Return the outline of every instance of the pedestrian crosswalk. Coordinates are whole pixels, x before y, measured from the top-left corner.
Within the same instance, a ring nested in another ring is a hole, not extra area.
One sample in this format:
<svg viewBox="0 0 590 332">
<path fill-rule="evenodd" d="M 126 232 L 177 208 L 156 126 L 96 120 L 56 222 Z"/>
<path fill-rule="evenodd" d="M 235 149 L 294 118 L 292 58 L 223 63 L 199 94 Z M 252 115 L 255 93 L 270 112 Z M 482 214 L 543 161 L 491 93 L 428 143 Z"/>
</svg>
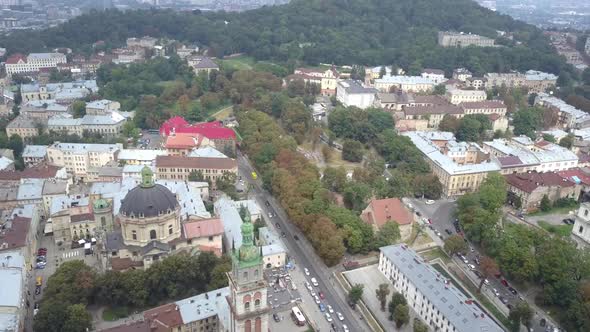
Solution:
<svg viewBox="0 0 590 332">
<path fill-rule="evenodd" d="M 71 251 L 63 253 L 62 256 L 65 259 L 75 257 L 79 255 L 80 253 L 79 249 L 74 251 Z"/>
</svg>

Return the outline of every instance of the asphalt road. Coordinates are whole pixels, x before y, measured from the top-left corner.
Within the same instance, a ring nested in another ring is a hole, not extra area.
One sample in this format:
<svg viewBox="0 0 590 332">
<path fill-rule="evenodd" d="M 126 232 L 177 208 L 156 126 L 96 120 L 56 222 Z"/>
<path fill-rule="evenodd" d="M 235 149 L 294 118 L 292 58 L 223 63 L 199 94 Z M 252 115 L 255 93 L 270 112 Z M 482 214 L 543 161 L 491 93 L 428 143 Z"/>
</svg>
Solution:
<svg viewBox="0 0 590 332">
<path fill-rule="evenodd" d="M 360 319 L 360 314 L 352 310 L 347 304 L 343 290 L 339 287 L 331 274 L 329 269 L 316 254 L 312 247 L 301 232 L 292 224 L 278 202 L 267 191 L 263 189 L 260 179 L 253 180 L 251 176 L 245 176 L 251 187 L 250 192 L 259 202 L 260 206 L 273 212 L 274 217 L 272 219 L 273 225 L 280 235 L 282 230 L 286 233 L 286 237 L 282 238 L 287 248 L 289 256 L 300 268 L 307 267 L 311 275 L 307 278 L 316 277 L 325 296 L 324 302 L 331 304 L 336 312 L 340 312 L 344 315 L 346 324 L 351 331 L 370 331 L 369 327 L 364 321 Z M 238 166 L 241 174 L 251 175 L 253 169 L 249 162 L 241 152 L 238 152 Z M 306 302 L 306 306 L 311 306 L 312 304 Z M 334 325 L 339 326 L 336 320 Z M 307 290 L 301 290 L 302 294 Z M 326 331 L 324 328 L 319 331 Z M 293 236 L 297 236 L 297 241 Z"/>
<path fill-rule="evenodd" d="M 482 291 L 506 316 L 509 312 L 509 305 L 513 306 L 520 301 L 524 300 L 528 302 L 535 313 L 531 323 L 534 332 L 553 332 L 552 326 L 558 326 L 534 304 L 534 299 L 532 294 L 522 293 L 507 280 L 508 286 L 502 285 L 503 275 L 500 278 L 492 277 L 488 279 L 489 284 L 483 286 Z M 445 240 L 449 235 L 444 231 L 447 229 L 451 231 L 451 235 L 456 233 L 453 223 L 455 218 L 454 213 L 456 205 L 454 200 L 443 199 L 437 201 L 433 204 L 425 204 L 425 200 L 415 199 L 408 199 L 414 209 L 419 212 L 424 218 L 432 220 L 426 230 L 435 240 L 435 242 L 442 246 Z M 482 256 L 479 252 L 478 248 L 470 244 L 467 252 L 463 254 L 468 263 L 461 258 L 455 255 L 452 259 L 463 271 L 471 280 L 475 285 L 479 286 L 480 277 L 474 272 L 478 270 L 478 265 L 476 260 Z M 547 321 L 547 325 L 543 327 L 539 325 L 542 318 Z M 514 294 L 510 291 L 509 287 L 513 287 L 517 294 Z M 472 265 L 476 269 L 473 269 L 468 265 Z M 442 236 L 436 236 L 439 232 Z"/>
</svg>

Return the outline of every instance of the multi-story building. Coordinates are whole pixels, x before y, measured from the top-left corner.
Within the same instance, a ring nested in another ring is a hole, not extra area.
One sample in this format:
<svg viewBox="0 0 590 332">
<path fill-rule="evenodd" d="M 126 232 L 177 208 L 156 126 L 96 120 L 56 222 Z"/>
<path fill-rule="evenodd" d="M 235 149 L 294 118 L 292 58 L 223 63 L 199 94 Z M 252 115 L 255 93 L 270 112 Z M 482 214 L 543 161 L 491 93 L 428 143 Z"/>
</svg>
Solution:
<svg viewBox="0 0 590 332">
<path fill-rule="evenodd" d="M 214 183 L 217 179 L 221 177 L 226 173 L 237 174 L 237 160 L 229 158 L 209 158 L 197 157 L 175 156 L 157 156 L 155 165 L 157 178 L 167 180 L 188 180 L 192 172 L 201 172 L 205 180 L 210 180 Z"/>
<path fill-rule="evenodd" d="M 539 71 L 530 70 L 525 73 L 525 85 L 528 89 L 529 93 L 541 93 L 552 87 L 555 87 L 557 82 L 558 77 L 556 75 Z"/>
<path fill-rule="evenodd" d="M 469 332 L 476 331 L 499 332 L 504 330 L 491 318 L 487 315 L 475 301 L 467 297 L 447 279 L 426 262 L 414 251 L 403 244 L 380 247 L 379 270 L 392 284 L 395 290 L 403 295 L 409 306 L 433 331 L 450 332 Z"/>
<path fill-rule="evenodd" d="M 196 76 L 197 75 L 202 72 L 207 73 L 209 76 L 212 71 L 219 70 L 219 66 L 210 58 L 205 56 L 197 55 L 192 56 L 188 56 L 186 59 L 190 69 L 191 67 Z"/>
<path fill-rule="evenodd" d="M 590 115 L 587 113 L 573 106 L 558 98 L 545 93 L 539 93 L 535 100 L 535 105 L 541 106 L 556 111 L 558 116 L 557 126 L 564 129 L 580 129 L 590 127 Z"/>
<path fill-rule="evenodd" d="M 24 255 L 18 250 L 13 250 L 9 251 L 4 251 L 0 252 L 0 276 L 3 286 L 2 296 L 0 296 L 0 307 L 2 311 L 0 314 L 0 328 L 4 331 L 21 331 L 25 330 L 25 318 L 27 315 L 26 305 L 27 297 L 27 266 L 25 262 Z"/>
<path fill-rule="evenodd" d="M 590 248 L 590 202 L 583 202 L 580 206 L 575 217 L 575 221 L 571 236 L 581 248 Z"/>
<path fill-rule="evenodd" d="M 32 137 L 38 136 L 40 131 L 47 125 L 47 120 L 40 118 L 31 118 L 24 115 L 19 115 L 9 123 L 6 127 L 6 133 L 8 137 L 13 135 L 17 135 L 24 139 Z"/>
<path fill-rule="evenodd" d="M 468 79 L 472 77 L 472 73 L 468 70 L 465 68 L 458 68 L 453 71 L 453 73 L 452 78 L 458 80 L 462 82 L 464 82 Z"/>
<path fill-rule="evenodd" d="M 90 102 L 86 104 L 86 115 L 108 115 L 115 111 L 119 111 L 120 107 L 120 103 L 116 101 L 107 100 L 108 99 L 97 100 Z"/>
<path fill-rule="evenodd" d="M 94 133 L 99 134 L 106 137 L 115 137 L 121 135 L 124 125 L 127 120 L 124 116 L 117 112 L 112 112 L 107 115 L 84 115 L 81 121 L 82 132 Z"/>
<path fill-rule="evenodd" d="M 230 128 L 226 128 L 221 121 L 203 122 L 190 125 L 184 118 L 177 116 L 166 121 L 160 128 L 160 134 L 165 137 L 172 135 L 191 134 L 195 136 L 202 136 L 213 142 L 216 149 L 227 155 L 232 155 L 235 153 L 236 143 L 236 133 Z"/>
<path fill-rule="evenodd" d="M 483 149 L 494 157 L 501 167 L 501 174 L 522 173 L 530 171 L 543 172 L 552 172 L 570 169 L 578 167 L 578 156 L 574 153 L 566 148 L 560 146 L 543 140 L 535 142 L 526 136 L 518 136 L 510 140 L 502 139 L 495 139 L 492 141 L 483 142 Z"/>
<path fill-rule="evenodd" d="M 465 84 L 468 87 L 479 90 L 482 89 L 484 89 L 486 85 L 486 79 L 482 77 L 470 77 L 466 79 Z"/>
<path fill-rule="evenodd" d="M 47 130 L 50 131 L 66 134 L 74 134 L 80 136 L 83 134 L 82 119 L 80 118 L 74 118 L 69 114 L 66 116 L 55 116 L 48 119 Z"/>
<path fill-rule="evenodd" d="M 497 114 L 501 116 L 506 116 L 507 108 L 503 102 L 499 100 L 482 100 L 484 101 L 463 102 L 458 105 L 463 109 L 465 115 L 472 114 L 484 114 L 486 115 Z"/>
<path fill-rule="evenodd" d="M 46 160 L 47 152 L 47 146 L 43 145 L 26 145 L 24 151 L 23 150 L 22 157 L 26 167 L 34 166 L 42 163 Z"/>
<path fill-rule="evenodd" d="M 67 63 L 66 55 L 59 53 L 31 53 L 27 56 L 20 54 L 16 54 L 10 57 L 6 60 L 5 69 L 8 76 L 12 76 L 13 74 L 30 73 L 38 72 L 42 68 L 56 68 L 59 63 Z"/>
<path fill-rule="evenodd" d="M 91 94 L 98 92 L 98 87 L 95 80 L 83 80 L 74 82 L 39 84 L 35 83 L 31 84 L 22 84 L 20 88 L 23 102 L 26 102 L 34 100 L 53 100 L 58 103 L 65 103 L 74 101 L 78 99 L 82 99 Z"/>
<path fill-rule="evenodd" d="M 166 137 L 166 139 L 163 145 L 167 154 L 173 156 L 185 156 L 189 155 L 192 150 L 202 147 L 214 145 L 212 141 L 200 134 L 182 134 L 174 134 Z"/>
<path fill-rule="evenodd" d="M 422 76 L 382 76 L 384 77 L 375 80 L 374 87 L 382 92 L 392 92 L 393 89 L 397 90 L 401 90 L 407 92 L 428 92 L 433 91 L 436 84 L 434 81 L 429 78 L 426 78 Z"/>
<path fill-rule="evenodd" d="M 363 109 L 373 106 L 375 98 L 375 94 L 378 92 L 377 89 L 363 86 L 359 81 L 351 80 L 346 80 L 337 82 L 337 89 L 336 94 L 337 100 L 341 102 L 345 107 L 354 106 Z"/>
<path fill-rule="evenodd" d="M 62 116 L 68 114 L 68 107 L 58 103 L 54 100 L 50 99 L 48 100 L 32 100 L 28 102 L 21 106 L 20 113 L 25 116 L 32 118 L 40 118 L 47 119 L 54 116 Z"/>
<path fill-rule="evenodd" d="M 424 120 L 428 121 L 428 128 L 437 129 L 440 123 L 445 115 L 451 115 L 460 119 L 463 115 L 463 110 L 458 106 L 446 103 L 448 104 L 443 104 L 423 106 L 416 106 L 404 107 L 403 110 L 404 116 L 406 120 Z"/>
<path fill-rule="evenodd" d="M 360 219 L 371 226 L 376 233 L 386 222 L 393 222 L 398 224 L 401 238 L 403 240 L 408 239 L 412 232 L 414 220 L 414 213 L 406 208 L 399 198 L 387 198 L 383 199 L 372 199 L 366 208 L 361 212 Z"/>
<path fill-rule="evenodd" d="M 469 90 L 453 88 L 450 88 L 446 90 L 445 96 L 450 103 L 456 105 L 467 102 L 474 102 L 483 101 L 487 99 L 487 95 L 485 91 L 481 90 Z"/>
<path fill-rule="evenodd" d="M 324 70 L 301 68 L 296 68 L 293 75 L 288 78 L 289 80 L 300 79 L 307 83 L 317 84 L 320 88 L 321 93 L 324 95 L 334 95 L 336 92 L 337 82 L 339 75 L 335 68 L 332 68 Z"/>
<path fill-rule="evenodd" d="M 435 84 L 437 85 L 445 82 L 446 80 L 444 71 L 439 69 L 434 69 L 426 68 L 422 70 L 421 77 L 431 80 Z"/>
<path fill-rule="evenodd" d="M 539 209 L 540 203 L 544 196 L 547 196 L 550 202 L 554 202 L 560 199 L 569 198 L 576 200 L 580 197 L 581 186 L 565 178 L 554 172 L 539 173 L 530 171 L 525 173 L 510 174 L 504 175 L 508 186 L 508 199 L 514 206 L 520 206 L 521 211 L 533 212 Z"/>
<path fill-rule="evenodd" d="M 442 185 L 443 193 L 446 197 L 450 197 L 459 196 L 477 190 L 490 172 L 500 171 L 500 167 L 495 163 L 490 160 L 490 156 L 481 149 L 476 143 L 456 142 L 452 134 L 443 132 L 408 132 L 403 134 L 412 140 L 414 144 L 422 153 L 425 159 L 430 166 L 433 174 L 437 176 Z"/>
<path fill-rule="evenodd" d="M 115 161 L 118 153 L 122 148 L 122 144 L 94 144 L 72 143 L 66 143 L 56 142 L 47 148 L 47 158 L 50 165 L 65 167 L 67 172 L 81 178 L 85 177 L 90 167 L 101 167 L 111 162 Z"/>
<path fill-rule="evenodd" d="M 493 47 L 495 44 L 495 40 L 490 38 L 474 34 L 468 33 L 448 31 L 438 31 L 438 44 L 443 47 L 466 47 L 470 46 L 485 47 Z"/>
<path fill-rule="evenodd" d="M 145 36 L 141 38 L 131 37 L 133 38 L 127 38 L 126 43 L 127 47 L 135 47 L 150 48 L 154 48 L 158 40 L 157 38 L 149 36 Z"/>
<path fill-rule="evenodd" d="M 509 73 L 488 73 L 484 75 L 486 82 L 486 89 L 498 88 L 503 86 L 507 88 L 517 88 L 525 85 L 526 78 L 523 74 L 516 72 L 511 72 Z"/>
<path fill-rule="evenodd" d="M 133 149 L 132 149 L 123 149 L 117 154 L 117 159 L 120 164 L 129 165 L 145 165 L 149 166 L 154 165 L 156 160 L 157 156 L 163 156 L 168 155 L 168 152 L 164 150 Z"/>
</svg>

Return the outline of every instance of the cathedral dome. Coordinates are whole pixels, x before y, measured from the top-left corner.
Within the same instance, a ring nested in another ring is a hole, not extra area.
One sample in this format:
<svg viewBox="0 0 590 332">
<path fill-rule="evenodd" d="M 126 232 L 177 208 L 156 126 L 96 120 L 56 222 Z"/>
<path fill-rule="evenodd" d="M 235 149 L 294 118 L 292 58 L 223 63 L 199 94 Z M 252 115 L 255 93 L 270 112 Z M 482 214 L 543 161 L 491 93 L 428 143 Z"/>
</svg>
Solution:
<svg viewBox="0 0 590 332">
<path fill-rule="evenodd" d="M 132 216 L 136 218 L 153 217 L 170 213 L 176 210 L 178 203 L 176 197 L 169 189 L 162 185 L 153 183 L 153 173 L 147 166 L 142 171 L 142 183 L 127 194 L 123 200 L 120 209 L 120 214 L 128 217 Z"/>
</svg>

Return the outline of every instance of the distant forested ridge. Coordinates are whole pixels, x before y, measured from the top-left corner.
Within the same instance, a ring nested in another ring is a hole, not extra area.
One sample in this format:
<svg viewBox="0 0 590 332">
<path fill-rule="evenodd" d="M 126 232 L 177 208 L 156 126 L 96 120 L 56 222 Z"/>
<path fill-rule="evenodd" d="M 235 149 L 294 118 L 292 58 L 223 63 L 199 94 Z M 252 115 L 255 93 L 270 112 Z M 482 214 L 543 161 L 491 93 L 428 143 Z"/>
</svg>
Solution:
<svg viewBox="0 0 590 332">
<path fill-rule="evenodd" d="M 210 47 L 211 53 L 219 57 L 233 53 L 244 52 L 260 60 L 270 60 L 284 63 L 297 61 L 313 65 L 319 63 L 378 65 L 391 64 L 411 70 L 427 67 L 441 68 L 449 73 L 453 68 L 465 66 L 478 75 L 488 72 L 503 72 L 513 69 L 519 70 L 536 69 L 554 73 L 571 70 L 549 45 L 539 29 L 532 26 L 486 9 L 469 0 L 294 0 L 286 5 L 261 8 L 240 13 L 214 12 L 177 12 L 166 10 L 93 12 L 76 18 L 60 26 L 39 31 L 21 31 L 0 37 L 0 46 L 8 48 L 8 53 L 37 51 L 59 47 L 70 47 L 76 50 L 90 52 L 92 43 L 103 39 L 109 48 L 123 45 L 126 38 L 146 35 L 172 38 L 181 41 L 194 42 Z M 454 30 L 474 33 L 496 38 L 498 30 L 514 33 L 514 41 L 501 38 L 497 42 L 508 47 L 488 48 L 442 48 L 437 46 L 437 34 L 438 30 Z"/>
</svg>

